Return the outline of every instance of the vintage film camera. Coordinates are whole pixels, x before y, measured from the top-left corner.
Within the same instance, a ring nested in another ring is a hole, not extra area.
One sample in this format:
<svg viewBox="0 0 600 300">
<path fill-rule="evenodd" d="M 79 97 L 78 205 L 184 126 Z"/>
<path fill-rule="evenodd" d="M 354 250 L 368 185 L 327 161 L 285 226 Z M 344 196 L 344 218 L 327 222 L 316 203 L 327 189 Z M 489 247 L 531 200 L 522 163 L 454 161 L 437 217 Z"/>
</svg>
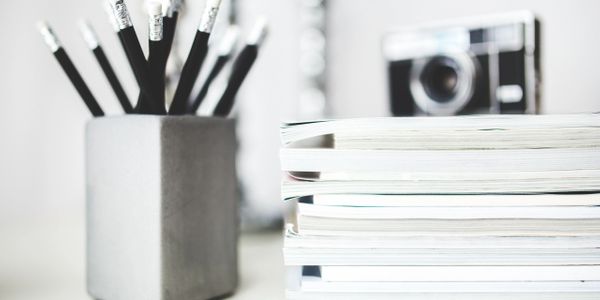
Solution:
<svg viewBox="0 0 600 300">
<path fill-rule="evenodd" d="M 388 34 L 383 39 L 383 53 L 387 61 L 392 113 L 397 116 L 474 114 L 489 113 L 537 113 L 539 109 L 540 71 L 540 23 L 530 11 L 517 12 L 434 24 L 406 29 Z"/>
</svg>

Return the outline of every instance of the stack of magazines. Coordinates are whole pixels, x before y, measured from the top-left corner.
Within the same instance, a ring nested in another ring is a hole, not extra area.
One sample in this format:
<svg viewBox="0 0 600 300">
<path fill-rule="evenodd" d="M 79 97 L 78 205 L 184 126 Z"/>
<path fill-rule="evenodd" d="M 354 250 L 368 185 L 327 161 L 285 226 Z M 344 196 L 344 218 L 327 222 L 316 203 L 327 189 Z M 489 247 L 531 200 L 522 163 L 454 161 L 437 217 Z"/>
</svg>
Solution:
<svg viewBox="0 0 600 300">
<path fill-rule="evenodd" d="M 281 162 L 287 178 L 283 181 L 282 194 L 285 201 L 297 201 L 296 215 L 287 224 L 284 248 L 284 258 L 288 274 L 287 299 L 600 299 L 600 114 L 580 115 L 494 115 L 484 116 L 345 119 L 283 124 L 281 131 L 282 141 Z"/>
</svg>

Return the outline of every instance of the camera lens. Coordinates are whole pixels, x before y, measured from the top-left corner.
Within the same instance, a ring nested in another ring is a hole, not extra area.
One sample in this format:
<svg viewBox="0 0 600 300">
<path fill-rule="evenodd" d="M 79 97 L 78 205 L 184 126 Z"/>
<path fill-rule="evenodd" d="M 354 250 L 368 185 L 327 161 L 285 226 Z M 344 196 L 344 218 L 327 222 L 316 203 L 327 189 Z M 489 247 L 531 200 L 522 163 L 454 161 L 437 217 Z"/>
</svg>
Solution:
<svg viewBox="0 0 600 300">
<path fill-rule="evenodd" d="M 470 101 L 474 91 L 475 83 L 477 76 L 477 62 L 469 52 L 461 51 L 449 51 L 442 54 L 415 59 L 410 72 L 410 88 L 414 101 L 422 112 L 431 115 L 453 115 L 459 113 Z"/>
<path fill-rule="evenodd" d="M 451 101 L 456 96 L 458 88 L 458 65 L 453 59 L 443 56 L 439 56 L 431 59 L 426 65 L 420 79 L 427 94 L 433 101 L 444 103 Z"/>
</svg>

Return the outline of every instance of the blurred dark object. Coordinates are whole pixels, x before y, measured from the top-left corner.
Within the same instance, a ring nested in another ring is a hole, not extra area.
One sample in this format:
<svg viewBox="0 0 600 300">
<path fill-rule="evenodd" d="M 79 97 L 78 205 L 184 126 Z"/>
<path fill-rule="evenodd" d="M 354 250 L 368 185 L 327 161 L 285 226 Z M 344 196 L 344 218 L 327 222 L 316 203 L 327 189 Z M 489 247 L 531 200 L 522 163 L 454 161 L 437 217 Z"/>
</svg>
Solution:
<svg viewBox="0 0 600 300">
<path fill-rule="evenodd" d="M 533 13 L 525 11 L 459 20 L 409 28 L 389 34 L 383 39 L 383 53 L 388 62 L 388 73 L 392 113 L 397 116 L 426 115 L 444 115 L 498 113 L 523 113 L 534 114 L 539 111 L 540 71 L 540 25 Z"/>
</svg>

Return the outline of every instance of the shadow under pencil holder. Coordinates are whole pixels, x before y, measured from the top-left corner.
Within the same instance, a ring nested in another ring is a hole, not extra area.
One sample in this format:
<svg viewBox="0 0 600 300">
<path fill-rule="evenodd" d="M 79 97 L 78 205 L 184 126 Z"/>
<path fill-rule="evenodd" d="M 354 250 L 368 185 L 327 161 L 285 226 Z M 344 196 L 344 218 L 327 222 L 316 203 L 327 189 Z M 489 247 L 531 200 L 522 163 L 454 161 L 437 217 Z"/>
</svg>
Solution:
<svg viewBox="0 0 600 300">
<path fill-rule="evenodd" d="M 127 115 L 129 116 L 97 118 L 89 122 L 86 129 L 87 241 L 87 289 L 92 298 L 106 300 L 138 300 L 209 299 L 232 294 L 237 286 L 238 197 L 235 164 L 237 146 L 234 120 L 217 118 Z"/>
</svg>

